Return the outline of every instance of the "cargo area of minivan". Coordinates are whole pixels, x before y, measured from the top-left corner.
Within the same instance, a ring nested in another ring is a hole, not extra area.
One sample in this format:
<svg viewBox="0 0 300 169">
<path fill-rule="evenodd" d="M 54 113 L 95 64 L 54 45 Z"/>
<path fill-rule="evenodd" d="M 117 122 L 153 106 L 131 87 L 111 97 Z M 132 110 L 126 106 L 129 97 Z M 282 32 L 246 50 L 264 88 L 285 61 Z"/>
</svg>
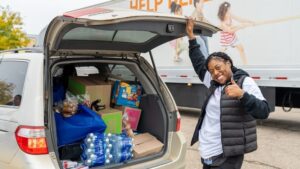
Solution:
<svg viewBox="0 0 300 169">
<path fill-rule="evenodd" d="M 76 60 L 55 63 L 51 69 L 52 79 L 51 83 L 52 91 L 52 101 L 54 121 L 53 130 L 55 138 L 55 143 L 56 151 L 63 168 L 109 168 L 119 166 L 129 165 L 137 162 L 151 160 L 163 155 L 167 147 L 168 125 L 167 113 L 160 95 L 155 87 L 156 79 L 149 78 L 137 62 L 120 60 L 103 61 L 87 60 L 89 61 Z"/>
</svg>

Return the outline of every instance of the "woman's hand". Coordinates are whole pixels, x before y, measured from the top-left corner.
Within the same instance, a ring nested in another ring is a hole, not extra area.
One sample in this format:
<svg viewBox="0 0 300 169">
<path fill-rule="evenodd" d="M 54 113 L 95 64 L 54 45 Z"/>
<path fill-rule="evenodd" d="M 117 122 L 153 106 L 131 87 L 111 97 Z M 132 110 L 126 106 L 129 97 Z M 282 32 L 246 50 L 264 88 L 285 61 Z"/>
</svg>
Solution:
<svg viewBox="0 0 300 169">
<path fill-rule="evenodd" d="M 225 87 L 227 88 L 223 89 L 225 90 L 225 94 L 230 97 L 241 99 L 243 97 L 244 93 L 244 92 L 236 83 L 232 78 L 231 83 L 231 84 Z"/>
<path fill-rule="evenodd" d="M 192 17 L 190 17 L 187 19 L 186 28 L 186 32 L 188 36 L 189 40 L 195 39 L 195 36 L 193 32 L 194 26 L 194 21 Z"/>
</svg>

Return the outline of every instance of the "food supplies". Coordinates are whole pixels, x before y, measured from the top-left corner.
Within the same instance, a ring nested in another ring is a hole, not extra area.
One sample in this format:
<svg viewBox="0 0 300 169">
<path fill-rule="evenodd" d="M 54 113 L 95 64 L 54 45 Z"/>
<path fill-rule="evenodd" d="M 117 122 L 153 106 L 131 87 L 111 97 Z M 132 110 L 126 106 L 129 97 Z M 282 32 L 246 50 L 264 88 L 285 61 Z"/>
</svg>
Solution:
<svg viewBox="0 0 300 169">
<path fill-rule="evenodd" d="M 140 84 L 129 84 L 125 82 L 117 81 L 114 83 L 113 90 L 112 103 L 116 104 L 114 105 L 119 105 L 132 107 L 136 108 L 139 107 L 140 102 L 141 98 L 142 88 Z"/>
</svg>

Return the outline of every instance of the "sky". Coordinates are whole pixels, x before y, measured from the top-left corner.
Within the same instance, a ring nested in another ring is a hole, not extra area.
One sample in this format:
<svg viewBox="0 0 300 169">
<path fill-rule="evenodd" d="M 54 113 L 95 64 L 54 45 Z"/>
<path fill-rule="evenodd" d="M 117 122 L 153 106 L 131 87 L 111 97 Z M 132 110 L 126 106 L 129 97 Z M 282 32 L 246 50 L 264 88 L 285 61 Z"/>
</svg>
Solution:
<svg viewBox="0 0 300 169">
<path fill-rule="evenodd" d="M 32 34 L 37 35 L 55 16 L 62 15 L 64 12 L 96 4 L 101 3 L 108 0 L 0 0 L 0 6 L 5 7 L 9 6 L 9 9 L 14 12 L 19 12 L 23 20 L 23 31 L 28 34 Z"/>
</svg>

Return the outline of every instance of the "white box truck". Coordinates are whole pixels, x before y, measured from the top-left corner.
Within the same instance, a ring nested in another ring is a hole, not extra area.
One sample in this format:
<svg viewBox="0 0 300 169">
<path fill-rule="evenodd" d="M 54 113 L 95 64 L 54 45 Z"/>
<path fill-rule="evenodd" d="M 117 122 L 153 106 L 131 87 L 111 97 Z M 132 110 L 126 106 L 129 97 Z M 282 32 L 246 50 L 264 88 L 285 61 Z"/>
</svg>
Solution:
<svg viewBox="0 0 300 169">
<path fill-rule="evenodd" d="M 238 47 L 228 46 L 225 51 L 224 47 L 220 45 L 221 36 L 220 32 L 208 38 L 208 45 L 209 52 L 220 51 L 224 51 L 231 56 L 235 65 L 247 71 L 260 87 L 265 97 L 269 102 L 271 110 L 274 111 L 275 106 L 281 106 L 287 111 L 294 107 L 300 108 L 300 44 L 299 40 L 300 36 L 300 0 L 275 1 L 265 0 L 229 0 L 231 13 L 236 17 L 232 20 L 232 24 L 239 25 L 239 22 L 251 20 L 251 24 L 235 32 L 240 44 L 242 44 L 247 62 L 243 64 Z M 183 38 L 179 55 L 180 59 L 174 61 L 175 51 L 174 43 L 167 43 L 156 48 L 152 51 L 157 69 L 159 74 L 171 91 L 180 110 L 200 111 L 207 90 L 203 85 L 194 71 L 188 55 L 188 42 L 187 38 Z M 195 9 L 194 0 L 113 0 L 99 4 L 99 6 L 109 6 L 167 13 L 171 12 L 171 5 L 173 1 L 177 4 L 180 4 L 184 16 L 191 16 Z M 219 7 L 225 0 L 199 0 L 203 1 L 202 12 L 207 21 L 217 26 L 221 26 L 221 22 L 218 16 Z M 149 53 L 141 54 L 147 56 Z"/>
</svg>

